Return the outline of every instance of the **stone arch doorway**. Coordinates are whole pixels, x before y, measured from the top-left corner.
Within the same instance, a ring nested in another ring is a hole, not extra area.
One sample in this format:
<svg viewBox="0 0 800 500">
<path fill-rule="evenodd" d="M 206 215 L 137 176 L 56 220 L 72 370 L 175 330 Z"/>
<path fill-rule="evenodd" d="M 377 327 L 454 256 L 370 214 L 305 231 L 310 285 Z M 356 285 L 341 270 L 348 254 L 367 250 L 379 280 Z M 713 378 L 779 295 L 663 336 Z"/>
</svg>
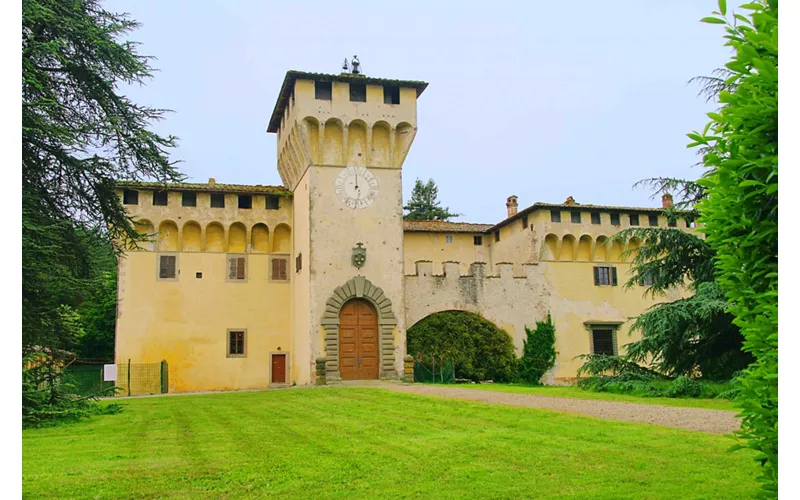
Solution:
<svg viewBox="0 0 800 500">
<path fill-rule="evenodd" d="M 376 286 L 363 276 L 356 276 L 335 289 L 327 301 L 325 311 L 321 319 L 321 325 L 325 332 L 325 365 L 326 379 L 330 381 L 342 380 L 340 369 L 341 348 L 344 346 L 340 344 L 342 319 L 340 312 L 351 302 L 358 298 L 372 308 L 377 320 L 377 351 L 378 375 L 371 378 L 397 378 L 398 373 L 395 367 L 394 338 L 394 330 L 397 325 L 397 320 L 392 311 L 392 302 L 384 293 L 381 288 Z M 362 357 L 362 366 L 364 362 Z"/>
<path fill-rule="evenodd" d="M 373 306 L 363 298 L 355 298 L 345 303 L 341 308 L 339 314 L 339 372 L 342 380 L 352 380 L 375 379 L 379 378 L 379 348 L 378 315 Z"/>
</svg>

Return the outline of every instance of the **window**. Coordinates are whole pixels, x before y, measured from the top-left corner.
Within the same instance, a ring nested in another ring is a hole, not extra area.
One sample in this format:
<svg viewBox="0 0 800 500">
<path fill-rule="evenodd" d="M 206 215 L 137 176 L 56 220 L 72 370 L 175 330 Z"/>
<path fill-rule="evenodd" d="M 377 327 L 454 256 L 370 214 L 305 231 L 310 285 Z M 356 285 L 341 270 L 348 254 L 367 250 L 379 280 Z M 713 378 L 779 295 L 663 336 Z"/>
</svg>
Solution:
<svg viewBox="0 0 800 500">
<path fill-rule="evenodd" d="M 453 242 L 453 236 L 451 235 L 446 235 L 445 238 L 445 243 L 450 244 L 454 243 Z"/>
<path fill-rule="evenodd" d="M 677 224 L 676 219 L 672 218 L 668 220 L 668 227 L 677 227 Z"/>
<path fill-rule="evenodd" d="M 653 227 L 657 227 L 659 223 L 658 222 L 658 216 L 656 215 L 650 215 L 648 216 L 649 222 L 649 226 Z"/>
<path fill-rule="evenodd" d="M 238 198 L 238 208 L 241 209 L 251 209 L 252 207 L 252 196 L 250 195 L 239 195 Z"/>
<path fill-rule="evenodd" d="M 599 212 L 591 212 L 591 220 L 592 224 L 598 225 L 601 224 L 601 217 Z"/>
<path fill-rule="evenodd" d="M 153 197 L 152 206 L 168 206 L 168 193 L 165 191 L 153 191 Z"/>
<path fill-rule="evenodd" d="M 400 104 L 400 94 L 399 87 L 391 86 L 383 86 L 384 94 L 384 103 L 387 104 L 394 104 L 392 105 Z"/>
<path fill-rule="evenodd" d="M 332 100 L 332 82 L 327 82 L 315 81 L 315 98 L 319 100 Z"/>
<path fill-rule="evenodd" d="M 182 192 L 182 206 L 187 207 L 196 207 L 196 192 Z"/>
<path fill-rule="evenodd" d="M 228 281 L 246 281 L 246 271 L 247 261 L 246 256 L 237 255 L 233 256 L 228 256 Z"/>
<path fill-rule="evenodd" d="M 201 272 L 196 272 L 196 279 L 202 279 L 203 275 L 203 273 Z"/>
<path fill-rule="evenodd" d="M 227 357 L 246 357 L 245 345 L 246 335 L 246 330 L 228 330 L 227 335 Z"/>
<path fill-rule="evenodd" d="M 302 255 L 303 254 L 299 253 L 296 258 L 296 272 L 299 273 L 302 268 Z"/>
<path fill-rule="evenodd" d="M 551 222 L 558 223 L 562 222 L 561 221 L 561 212 L 557 210 L 551 210 Z"/>
<path fill-rule="evenodd" d="M 580 224 L 581 222 L 581 212 L 576 211 L 572 211 L 574 212 L 571 212 L 571 222 L 574 223 Z"/>
<path fill-rule="evenodd" d="M 280 197 L 276 195 L 266 195 L 266 209 L 269 210 L 278 210 L 279 208 L 279 199 Z"/>
<path fill-rule="evenodd" d="M 521 220 L 522 220 L 522 226 L 523 230 L 526 230 L 528 225 L 528 219 L 527 215 L 525 216 L 523 216 Z"/>
<path fill-rule="evenodd" d="M 350 99 L 351 102 L 367 102 L 366 93 L 366 85 L 362 84 L 354 84 L 352 83 L 349 85 Z"/>
<path fill-rule="evenodd" d="M 123 193 L 123 203 L 127 205 L 138 205 L 138 195 L 139 195 L 138 191 L 125 189 Z"/>
<path fill-rule="evenodd" d="M 647 273 L 642 276 L 642 277 L 640 281 L 640 285 L 648 287 L 652 286 L 654 281 L 653 278 L 652 274 L 648 273 Z"/>
<path fill-rule="evenodd" d="M 631 226 L 638 226 L 640 225 L 639 216 L 638 214 L 630 214 L 629 217 L 629 222 Z"/>
<path fill-rule="evenodd" d="M 617 271 L 615 267 L 605 266 L 594 266 L 594 282 L 595 286 L 601 286 L 606 285 L 617 286 Z"/>
<path fill-rule="evenodd" d="M 599 355 L 607 355 L 611 356 L 615 355 L 615 333 L 613 329 L 607 328 L 592 328 L 592 354 Z"/>
<path fill-rule="evenodd" d="M 497 230 L 494 235 L 495 237 L 495 242 L 499 242 L 500 240 L 500 232 L 501 231 Z"/>
<path fill-rule="evenodd" d="M 225 197 L 224 193 L 211 193 L 210 198 L 210 204 L 211 208 L 225 208 Z"/>
<path fill-rule="evenodd" d="M 695 228 L 696 226 L 694 220 L 690 218 L 686 218 L 685 221 L 686 228 Z"/>
<path fill-rule="evenodd" d="M 618 213 L 611 213 L 610 216 L 611 224 L 614 225 L 619 226 L 620 224 L 620 214 Z"/>
<path fill-rule="evenodd" d="M 482 244 L 482 236 L 478 235 L 476 235 L 475 237 L 474 235 L 473 241 L 475 246 L 481 246 Z"/>
<path fill-rule="evenodd" d="M 177 255 L 159 255 L 158 264 L 159 262 L 158 275 L 159 280 L 177 280 Z"/>
<path fill-rule="evenodd" d="M 288 257 L 283 256 L 283 257 L 276 256 L 271 258 L 270 265 L 270 281 L 284 282 L 288 281 L 287 267 Z"/>
</svg>

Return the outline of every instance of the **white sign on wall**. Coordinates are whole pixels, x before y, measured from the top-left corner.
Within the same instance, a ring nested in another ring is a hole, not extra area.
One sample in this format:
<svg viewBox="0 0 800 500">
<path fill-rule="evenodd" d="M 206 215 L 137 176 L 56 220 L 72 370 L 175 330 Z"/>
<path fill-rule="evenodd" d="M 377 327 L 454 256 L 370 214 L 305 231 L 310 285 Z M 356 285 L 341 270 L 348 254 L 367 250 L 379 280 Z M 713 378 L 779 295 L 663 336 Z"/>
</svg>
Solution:
<svg viewBox="0 0 800 500">
<path fill-rule="evenodd" d="M 116 381 L 118 372 L 116 364 L 105 364 L 103 368 L 104 381 Z"/>
</svg>

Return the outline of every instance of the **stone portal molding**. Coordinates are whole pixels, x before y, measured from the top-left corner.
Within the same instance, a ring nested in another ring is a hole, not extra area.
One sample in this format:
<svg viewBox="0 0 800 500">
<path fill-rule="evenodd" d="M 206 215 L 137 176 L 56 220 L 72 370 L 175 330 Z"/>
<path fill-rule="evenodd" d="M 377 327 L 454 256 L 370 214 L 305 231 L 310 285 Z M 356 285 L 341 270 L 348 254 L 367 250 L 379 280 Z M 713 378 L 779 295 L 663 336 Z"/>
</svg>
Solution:
<svg viewBox="0 0 800 500">
<path fill-rule="evenodd" d="M 394 338 L 393 331 L 397 324 L 397 320 L 392 310 L 392 301 L 384 293 L 381 288 L 376 286 L 363 276 L 355 276 L 342 285 L 336 288 L 326 303 L 326 308 L 321 320 L 321 325 L 325 331 L 325 339 L 326 359 L 325 372 L 327 381 L 337 381 L 341 380 L 339 369 L 339 313 L 342 306 L 348 301 L 355 298 L 362 298 L 371 303 L 378 313 L 378 320 L 380 332 L 380 369 L 381 378 L 398 378 L 395 367 Z"/>
</svg>

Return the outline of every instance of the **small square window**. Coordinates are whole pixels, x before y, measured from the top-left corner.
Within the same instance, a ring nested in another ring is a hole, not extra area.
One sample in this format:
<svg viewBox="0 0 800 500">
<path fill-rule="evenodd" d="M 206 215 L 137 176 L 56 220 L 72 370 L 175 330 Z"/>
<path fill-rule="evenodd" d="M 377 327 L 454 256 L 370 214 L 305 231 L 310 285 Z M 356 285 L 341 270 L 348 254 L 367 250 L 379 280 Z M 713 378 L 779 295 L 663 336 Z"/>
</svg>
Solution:
<svg viewBox="0 0 800 500">
<path fill-rule="evenodd" d="M 523 216 L 521 220 L 522 220 L 522 226 L 523 230 L 527 229 L 528 225 L 528 219 L 527 215 L 525 216 Z"/>
<path fill-rule="evenodd" d="M 645 286 L 649 287 L 653 285 L 654 280 L 652 274 L 648 273 L 646 273 L 641 277 L 640 284 L 641 286 Z"/>
<path fill-rule="evenodd" d="M 478 235 L 476 235 L 475 237 L 474 235 L 473 241 L 475 246 L 481 246 L 482 244 L 482 236 Z"/>
<path fill-rule="evenodd" d="M 287 266 L 288 268 L 288 257 L 276 257 L 271 257 L 270 266 L 270 281 L 284 282 L 288 281 Z"/>
<path fill-rule="evenodd" d="M 630 214 L 629 217 L 629 222 L 631 226 L 638 226 L 640 225 L 639 216 L 638 214 Z"/>
<path fill-rule="evenodd" d="M 246 256 L 235 255 L 237 256 L 228 256 L 228 281 L 246 281 L 247 272 L 246 274 L 247 261 Z"/>
<path fill-rule="evenodd" d="M 238 198 L 238 208 L 241 209 L 251 209 L 252 207 L 252 196 L 250 195 L 239 195 Z"/>
<path fill-rule="evenodd" d="M 390 104 L 395 105 L 400 104 L 400 94 L 399 87 L 391 86 L 383 86 L 384 94 L 384 104 Z"/>
<path fill-rule="evenodd" d="M 499 242 L 500 240 L 500 232 L 498 229 L 494 234 L 495 238 L 495 242 Z"/>
<path fill-rule="evenodd" d="M 126 205 L 138 205 L 138 195 L 139 195 L 138 191 L 133 190 L 125 189 L 123 193 L 123 203 Z"/>
<path fill-rule="evenodd" d="M 601 217 L 599 212 L 591 212 L 591 220 L 592 224 L 598 225 L 601 224 Z"/>
<path fill-rule="evenodd" d="M 196 192 L 182 192 L 182 206 L 187 207 L 196 207 Z"/>
<path fill-rule="evenodd" d="M 696 225 L 693 219 L 689 218 L 686 218 L 685 221 L 686 228 L 695 228 L 696 226 Z"/>
<path fill-rule="evenodd" d="M 616 267 L 604 266 L 594 266 L 594 282 L 595 286 L 607 286 L 605 285 L 617 286 L 617 272 Z"/>
<path fill-rule="evenodd" d="M 278 210 L 280 205 L 279 201 L 280 197 L 276 195 L 268 195 L 270 194 L 266 195 L 266 209 L 269 210 Z"/>
<path fill-rule="evenodd" d="M 673 218 L 669 220 L 668 221 L 668 227 L 677 227 L 677 221 Z"/>
<path fill-rule="evenodd" d="M 246 355 L 245 343 L 246 339 L 246 331 L 242 330 L 229 330 L 227 333 L 227 357 L 245 357 Z"/>
<path fill-rule="evenodd" d="M 614 330 L 607 328 L 592 328 L 592 354 L 599 355 L 607 355 L 611 356 L 615 355 L 614 342 Z"/>
<path fill-rule="evenodd" d="M 201 272 L 196 272 L 196 279 L 202 279 L 203 275 L 203 273 Z"/>
<path fill-rule="evenodd" d="M 581 212 L 576 211 L 572 211 L 574 212 L 571 212 L 571 222 L 573 223 L 580 224 L 581 222 Z"/>
<path fill-rule="evenodd" d="M 649 226 L 652 227 L 656 227 L 659 225 L 658 216 L 656 215 L 650 215 L 648 216 Z"/>
<path fill-rule="evenodd" d="M 453 236 L 451 235 L 446 235 L 445 238 L 445 243 L 448 244 L 452 244 L 453 242 Z"/>
<path fill-rule="evenodd" d="M 327 82 L 315 81 L 315 99 L 322 100 L 332 100 L 332 82 Z"/>
<path fill-rule="evenodd" d="M 551 210 L 551 222 L 558 223 L 562 222 L 561 221 L 561 212 L 558 210 Z"/>
<path fill-rule="evenodd" d="M 617 226 L 621 225 L 620 224 L 620 214 L 618 213 L 611 213 L 610 216 L 611 224 Z"/>
<path fill-rule="evenodd" d="M 168 195 L 167 191 L 153 191 L 153 199 L 152 206 L 168 206 Z"/>
<path fill-rule="evenodd" d="M 159 264 L 158 276 L 160 280 L 173 280 L 177 279 L 177 255 L 160 255 L 158 260 Z"/>
<path fill-rule="evenodd" d="M 350 99 L 351 102 L 367 102 L 366 89 L 366 85 L 362 84 L 356 84 L 352 83 L 349 85 Z"/>
<path fill-rule="evenodd" d="M 210 204 L 211 208 L 225 208 L 225 197 L 224 193 L 211 193 L 210 198 Z"/>
</svg>

